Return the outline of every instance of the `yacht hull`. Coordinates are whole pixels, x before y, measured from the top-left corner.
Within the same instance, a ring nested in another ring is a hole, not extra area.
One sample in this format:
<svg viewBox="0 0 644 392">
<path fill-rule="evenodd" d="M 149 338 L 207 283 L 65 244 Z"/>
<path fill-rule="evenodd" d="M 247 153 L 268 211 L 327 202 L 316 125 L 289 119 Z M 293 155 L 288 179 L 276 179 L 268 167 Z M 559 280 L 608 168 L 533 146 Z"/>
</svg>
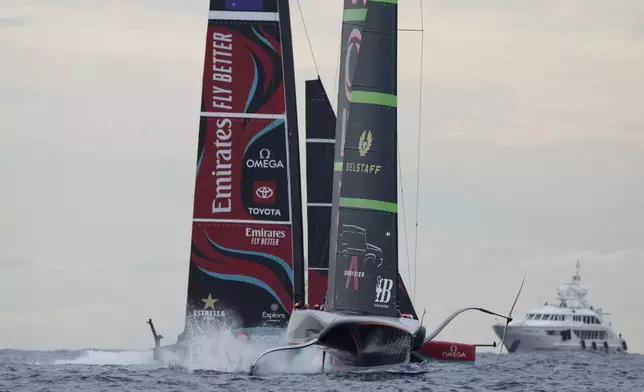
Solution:
<svg viewBox="0 0 644 392">
<path fill-rule="evenodd" d="M 412 355 L 412 362 L 416 361 L 413 359 L 418 359 L 418 362 L 431 361 L 441 361 L 474 364 L 476 359 L 476 345 L 456 342 L 448 342 L 431 340 L 424 343 L 420 349 L 413 352 Z"/>
<path fill-rule="evenodd" d="M 376 368 L 401 364 L 408 362 L 418 332 L 421 326 L 419 320 L 378 316 L 360 316 L 314 310 L 299 310 L 292 313 L 287 330 L 287 338 L 290 344 L 301 344 L 317 338 L 315 345 L 334 357 L 338 366 L 347 369 L 355 369 Z"/>
<path fill-rule="evenodd" d="M 529 326 L 523 325 L 514 325 L 510 324 L 507 329 L 506 335 L 503 343 L 509 353 L 515 353 L 541 351 L 582 351 L 584 350 L 602 352 L 622 352 L 626 351 L 621 339 L 610 338 L 605 340 L 584 340 L 585 348 L 581 340 L 573 332 L 569 340 L 564 341 L 559 333 L 552 335 L 547 332 L 556 329 L 552 327 Z M 497 324 L 493 326 L 494 333 L 502 340 L 505 324 Z M 567 328 L 560 328 L 561 332 L 567 330 Z"/>
</svg>

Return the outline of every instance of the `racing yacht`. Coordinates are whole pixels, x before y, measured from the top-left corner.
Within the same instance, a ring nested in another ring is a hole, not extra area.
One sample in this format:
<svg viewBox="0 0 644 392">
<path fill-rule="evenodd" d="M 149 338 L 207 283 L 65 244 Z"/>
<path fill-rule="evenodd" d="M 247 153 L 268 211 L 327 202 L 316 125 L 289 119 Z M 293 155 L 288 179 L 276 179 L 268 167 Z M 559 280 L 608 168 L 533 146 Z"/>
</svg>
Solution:
<svg viewBox="0 0 644 392">
<path fill-rule="evenodd" d="M 558 294 L 554 304 L 546 303 L 543 307 L 527 312 L 524 319 L 512 321 L 507 327 L 507 331 L 503 342 L 509 353 L 520 352 L 553 350 L 568 351 L 589 350 L 607 352 L 627 352 L 627 345 L 625 339 L 613 329 L 612 324 L 605 316 L 610 315 L 602 310 L 591 305 L 586 299 L 588 288 L 581 284 L 580 265 L 577 261 L 576 266 L 576 273 L 571 280 L 558 288 Z M 506 323 L 502 322 L 494 325 L 493 329 L 496 335 L 502 339 Z"/>
</svg>

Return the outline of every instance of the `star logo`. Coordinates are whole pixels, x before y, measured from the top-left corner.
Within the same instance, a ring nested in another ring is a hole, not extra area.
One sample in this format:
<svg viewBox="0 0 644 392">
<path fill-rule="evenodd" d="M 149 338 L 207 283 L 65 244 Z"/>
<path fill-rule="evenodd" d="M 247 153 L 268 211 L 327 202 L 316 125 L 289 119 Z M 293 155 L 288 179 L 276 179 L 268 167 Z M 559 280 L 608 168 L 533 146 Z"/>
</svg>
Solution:
<svg viewBox="0 0 644 392">
<path fill-rule="evenodd" d="M 205 303 L 204 308 L 205 309 L 206 309 L 210 308 L 215 309 L 214 306 L 218 299 L 213 299 L 210 293 L 209 293 L 208 297 L 204 299 L 201 301 Z"/>
</svg>

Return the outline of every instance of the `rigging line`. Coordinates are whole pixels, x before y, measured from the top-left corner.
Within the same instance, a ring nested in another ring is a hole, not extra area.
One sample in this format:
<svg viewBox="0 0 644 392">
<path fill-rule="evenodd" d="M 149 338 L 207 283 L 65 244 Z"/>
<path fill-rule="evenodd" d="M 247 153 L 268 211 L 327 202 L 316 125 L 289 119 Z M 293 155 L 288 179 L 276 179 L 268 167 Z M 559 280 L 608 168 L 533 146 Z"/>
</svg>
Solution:
<svg viewBox="0 0 644 392">
<path fill-rule="evenodd" d="M 415 243 L 414 256 L 413 260 L 414 264 L 414 273 L 413 296 L 414 306 L 416 306 L 416 293 L 417 271 L 418 237 L 419 215 L 419 198 L 420 180 L 419 182 L 420 174 L 420 161 L 422 126 L 422 114 L 423 82 L 424 54 L 424 24 L 423 5 L 422 7 L 423 0 L 419 0 L 420 4 L 420 11 L 421 25 L 420 29 L 421 33 L 420 74 L 419 103 L 418 129 L 417 152 L 417 167 L 416 190 L 416 208 L 415 235 L 414 239 Z"/>
<path fill-rule="evenodd" d="M 339 98 L 336 94 L 339 87 L 339 73 L 342 56 L 342 40 L 340 40 L 339 49 L 336 53 L 339 53 L 338 58 L 336 65 L 335 76 L 333 84 L 333 94 L 330 98 L 330 102 L 333 109 L 337 116 Z M 337 100 L 334 105 L 333 100 Z M 337 83 L 334 81 L 338 81 Z"/>
<path fill-rule="evenodd" d="M 400 144 L 398 140 L 397 141 L 397 151 L 398 171 L 400 175 L 400 180 L 401 198 L 402 200 L 401 207 L 403 218 L 404 234 L 406 249 L 405 247 L 407 263 L 409 288 L 411 289 L 412 280 L 410 262 L 410 255 L 409 238 L 407 230 L 407 219 L 406 221 L 404 190 L 403 186 L 404 182 L 402 167 L 400 150 Z M 397 132 L 397 138 L 399 138 Z"/>
<path fill-rule="evenodd" d="M 297 0 L 297 4 L 301 19 L 304 29 L 307 40 L 313 60 L 317 75 L 320 76 L 319 68 L 317 63 L 313 49 L 311 40 L 309 35 L 301 6 L 299 0 Z"/>
<path fill-rule="evenodd" d="M 411 255 L 410 246 L 410 242 L 408 234 L 408 230 L 406 216 L 404 205 L 405 205 L 404 192 L 403 185 L 404 181 L 402 169 L 402 164 L 400 158 L 400 146 L 397 142 L 398 156 L 398 164 L 399 168 L 400 180 L 401 194 L 402 204 L 401 208 L 403 216 L 404 233 L 406 248 L 406 252 L 408 275 L 408 282 L 409 286 L 408 293 L 415 293 L 415 281 L 412 280 L 412 271 L 410 259 Z M 423 29 L 403 28 L 398 28 L 397 31 L 400 32 L 421 32 L 422 34 Z M 413 300 L 410 296 L 410 301 L 414 301 Z"/>
</svg>

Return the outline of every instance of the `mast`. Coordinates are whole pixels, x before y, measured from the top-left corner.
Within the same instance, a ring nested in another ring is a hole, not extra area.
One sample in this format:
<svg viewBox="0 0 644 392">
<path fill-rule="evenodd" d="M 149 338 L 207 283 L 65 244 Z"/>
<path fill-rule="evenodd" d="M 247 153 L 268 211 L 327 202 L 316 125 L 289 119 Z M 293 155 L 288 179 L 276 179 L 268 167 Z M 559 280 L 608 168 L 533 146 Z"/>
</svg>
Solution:
<svg viewBox="0 0 644 392">
<path fill-rule="evenodd" d="M 191 331 L 224 325 L 257 334 L 262 328 L 277 329 L 285 328 L 292 310 L 294 297 L 303 293 L 303 262 L 300 176 L 292 43 L 287 0 L 211 0 L 208 17 L 198 149 L 186 314 L 186 328 Z"/>
<path fill-rule="evenodd" d="M 397 317 L 398 248 L 397 237 L 397 35 L 397 0 L 369 0 L 367 7 L 359 58 L 352 83 L 343 153 L 340 194 L 339 195 L 334 257 L 330 259 L 330 281 L 327 299 L 327 310 Z"/>
<path fill-rule="evenodd" d="M 289 158 L 290 202 L 292 224 L 291 229 L 293 248 L 294 288 L 294 302 L 304 301 L 305 297 L 305 275 L 303 233 L 303 214 L 302 209 L 300 161 L 296 90 L 294 70 L 294 58 L 292 42 L 292 35 L 290 17 L 289 0 L 278 0 L 280 27 L 280 35 L 282 46 L 283 69 L 285 84 L 286 117 L 287 135 Z"/>
<path fill-rule="evenodd" d="M 335 265 L 335 257 L 337 246 L 339 201 L 342 176 L 342 165 L 344 154 L 344 143 L 348 121 L 353 79 L 362 41 L 362 33 L 367 11 L 367 0 L 344 0 L 343 22 L 341 36 L 340 68 L 338 84 L 337 118 L 336 122 L 333 183 L 332 190 L 331 224 L 330 228 L 329 259 L 328 264 L 330 268 Z M 325 306 L 327 310 L 333 307 L 334 299 L 335 283 L 334 279 L 329 279 Z"/>
<path fill-rule="evenodd" d="M 328 277 L 329 241 L 331 222 L 331 215 L 336 116 L 320 79 L 306 81 L 306 141 L 307 161 L 306 168 L 307 190 L 308 235 L 308 304 L 322 304 L 327 291 Z"/>
</svg>

